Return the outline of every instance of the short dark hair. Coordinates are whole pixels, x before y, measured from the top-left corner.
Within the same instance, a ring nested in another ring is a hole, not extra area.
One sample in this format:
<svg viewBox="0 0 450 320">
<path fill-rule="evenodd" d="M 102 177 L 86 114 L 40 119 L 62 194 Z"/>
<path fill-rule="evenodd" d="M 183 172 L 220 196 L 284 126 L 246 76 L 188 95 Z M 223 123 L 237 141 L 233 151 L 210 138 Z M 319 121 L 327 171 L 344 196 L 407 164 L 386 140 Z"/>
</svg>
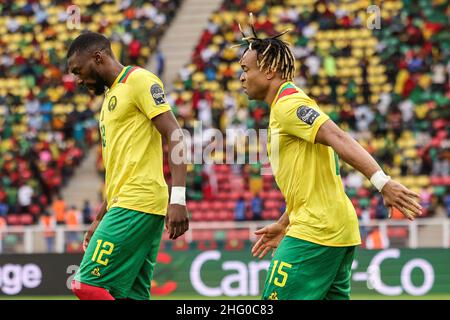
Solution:
<svg viewBox="0 0 450 320">
<path fill-rule="evenodd" d="M 258 37 L 253 25 L 253 17 L 250 13 L 250 18 L 252 34 L 251 36 L 246 36 L 239 23 L 239 28 L 242 34 L 244 43 L 238 46 L 245 45 L 247 46 L 243 54 L 249 50 L 255 50 L 257 53 L 257 64 L 260 68 L 261 71 L 275 71 L 279 72 L 284 80 L 293 81 L 295 73 L 295 58 L 289 47 L 289 44 L 279 38 L 290 30 L 287 30 L 273 37 L 262 39 Z"/>
<path fill-rule="evenodd" d="M 98 50 L 106 50 L 104 51 L 112 57 L 112 51 L 110 42 L 106 37 L 101 34 L 93 32 L 85 32 L 78 36 L 71 44 L 67 53 L 66 59 L 68 59 L 77 52 L 82 51 L 93 50 L 91 51 Z"/>
</svg>

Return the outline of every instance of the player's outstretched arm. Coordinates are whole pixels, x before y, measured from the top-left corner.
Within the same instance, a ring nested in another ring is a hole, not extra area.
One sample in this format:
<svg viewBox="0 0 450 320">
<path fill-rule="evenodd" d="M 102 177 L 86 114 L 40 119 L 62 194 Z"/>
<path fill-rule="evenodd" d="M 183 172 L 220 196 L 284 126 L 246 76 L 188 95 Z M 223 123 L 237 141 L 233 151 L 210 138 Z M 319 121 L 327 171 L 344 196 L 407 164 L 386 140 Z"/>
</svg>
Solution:
<svg viewBox="0 0 450 320">
<path fill-rule="evenodd" d="M 185 199 L 186 173 L 186 147 L 183 133 L 176 119 L 171 111 L 167 111 L 153 118 L 152 120 L 156 128 L 165 139 L 168 144 L 169 150 L 168 162 L 170 167 L 172 182 L 172 186 L 170 203 L 166 217 L 165 224 L 167 232 L 168 231 L 170 239 L 174 240 L 185 233 L 189 227 L 189 222 Z"/>
<path fill-rule="evenodd" d="M 95 219 L 91 224 L 88 230 L 85 234 L 83 242 L 83 250 L 86 251 L 86 249 L 94 232 L 107 211 L 107 202 L 105 199 L 102 205 L 99 210 Z"/>
<path fill-rule="evenodd" d="M 253 256 L 258 256 L 261 260 L 271 249 L 275 250 L 278 246 L 285 234 L 287 228 L 289 224 L 289 217 L 287 212 L 285 212 L 276 223 L 271 224 L 263 228 L 256 231 L 255 232 L 256 235 L 261 236 L 252 248 L 252 252 Z"/>
<path fill-rule="evenodd" d="M 314 142 L 323 144 L 332 147 L 340 157 L 342 159 L 367 177 L 381 193 L 383 197 L 385 205 L 390 209 L 395 206 L 402 212 L 404 216 L 411 220 L 421 214 L 421 207 L 417 201 L 419 197 L 415 192 L 411 191 L 399 183 L 391 179 L 385 175 L 380 167 L 370 154 L 356 141 L 348 134 L 339 128 L 332 120 L 328 120 L 320 126 Z"/>
</svg>

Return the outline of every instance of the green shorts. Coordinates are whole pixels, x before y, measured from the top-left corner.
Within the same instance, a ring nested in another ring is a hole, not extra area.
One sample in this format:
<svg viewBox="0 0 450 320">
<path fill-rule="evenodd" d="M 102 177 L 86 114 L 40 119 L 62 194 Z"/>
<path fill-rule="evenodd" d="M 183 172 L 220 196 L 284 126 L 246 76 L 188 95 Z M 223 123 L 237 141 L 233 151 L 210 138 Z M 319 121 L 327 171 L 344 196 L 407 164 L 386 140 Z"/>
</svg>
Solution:
<svg viewBox="0 0 450 320">
<path fill-rule="evenodd" d="M 350 299 L 351 268 L 355 252 L 355 246 L 347 247 L 329 247 L 302 240 L 289 236 L 285 236 L 276 251 L 270 265 L 265 283 L 262 299 L 267 300 L 318 300 L 325 299 L 346 300 Z"/>
<path fill-rule="evenodd" d="M 149 300 L 151 283 L 155 264 L 164 226 L 164 216 L 144 213 L 124 208 L 114 207 L 107 212 L 98 226 L 91 239 L 85 253 L 75 279 L 80 282 L 107 289 L 114 298 L 119 299 L 126 298 L 140 300 Z"/>
</svg>

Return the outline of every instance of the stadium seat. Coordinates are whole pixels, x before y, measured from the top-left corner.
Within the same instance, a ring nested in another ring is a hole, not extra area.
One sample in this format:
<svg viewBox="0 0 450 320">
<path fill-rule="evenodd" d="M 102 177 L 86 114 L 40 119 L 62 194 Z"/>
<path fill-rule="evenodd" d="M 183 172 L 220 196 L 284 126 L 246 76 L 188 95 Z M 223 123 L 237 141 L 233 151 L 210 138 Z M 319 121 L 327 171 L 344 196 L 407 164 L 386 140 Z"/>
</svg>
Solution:
<svg viewBox="0 0 450 320">
<path fill-rule="evenodd" d="M 20 215 L 14 214 L 9 214 L 8 216 L 7 214 L 6 220 L 8 225 L 12 225 L 12 226 L 16 225 L 20 225 L 21 223 Z"/>
<path fill-rule="evenodd" d="M 30 225 L 34 223 L 33 218 L 34 217 L 30 214 L 22 214 L 20 215 L 19 216 L 20 224 L 25 225 Z"/>
</svg>

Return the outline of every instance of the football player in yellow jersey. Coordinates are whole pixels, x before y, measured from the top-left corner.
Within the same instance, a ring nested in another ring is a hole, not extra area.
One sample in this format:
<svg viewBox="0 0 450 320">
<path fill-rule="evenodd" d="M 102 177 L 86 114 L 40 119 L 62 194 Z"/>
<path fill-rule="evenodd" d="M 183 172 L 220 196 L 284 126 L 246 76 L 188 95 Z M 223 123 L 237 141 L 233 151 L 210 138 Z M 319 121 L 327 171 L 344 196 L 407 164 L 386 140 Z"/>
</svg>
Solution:
<svg viewBox="0 0 450 320">
<path fill-rule="evenodd" d="M 85 236 L 83 246 L 85 253 L 79 269 L 72 284 L 72 290 L 81 299 L 150 299 L 150 286 L 163 229 L 165 225 L 171 239 L 175 239 L 185 233 L 189 224 L 185 200 L 185 187 L 186 167 L 183 134 L 165 98 L 162 82 L 153 74 L 141 68 L 121 65 L 112 54 L 110 41 L 101 34 L 89 32 L 80 35 L 72 43 L 67 54 L 69 71 L 77 77 L 78 84 L 86 86 L 92 93 L 105 96 L 100 115 L 99 124 L 101 134 L 102 154 L 105 167 L 105 181 L 106 199 L 96 219 L 92 224 Z M 172 179 L 171 195 L 169 204 L 168 188 L 163 175 L 162 135 L 169 144 L 169 162 Z M 177 152 L 172 152 L 176 146 Z"/>
<path fill-rule="evenodd" d="M 421 214 L 421 208 L 417 201 L 418 195 L 384 174 L 380 167 L 367 151 L 360 146 L 352 137 L 340 129 L 320 108 L 315 102 L 293 83 L 295 59 L 287 43 L 279 39 L 282 34 L 271 38 L 259 39 L 252 27 L 253 36 L 243 38 L 247 46 L 240 61 L 243 72 L 240 78 L 243 88 L 250 99 L 264 101 L 270 106 L 269 141 L 269 158 L 276 181 L 286 201 L 286 211 L 278 221 L 255 232 L 260 237 L 251 250 L 253 255 L 262 258 L 271 250 L 275 249 L 264 287 L 262 299 L 349 299 L 351 268 L 356 246 L 361 243 L 356 212 L 344 191 L 340 175 L 338 156 L 366 176 L 382 194 L 386 207 L 396 207 L 410 220 Z"/>
</svg>

